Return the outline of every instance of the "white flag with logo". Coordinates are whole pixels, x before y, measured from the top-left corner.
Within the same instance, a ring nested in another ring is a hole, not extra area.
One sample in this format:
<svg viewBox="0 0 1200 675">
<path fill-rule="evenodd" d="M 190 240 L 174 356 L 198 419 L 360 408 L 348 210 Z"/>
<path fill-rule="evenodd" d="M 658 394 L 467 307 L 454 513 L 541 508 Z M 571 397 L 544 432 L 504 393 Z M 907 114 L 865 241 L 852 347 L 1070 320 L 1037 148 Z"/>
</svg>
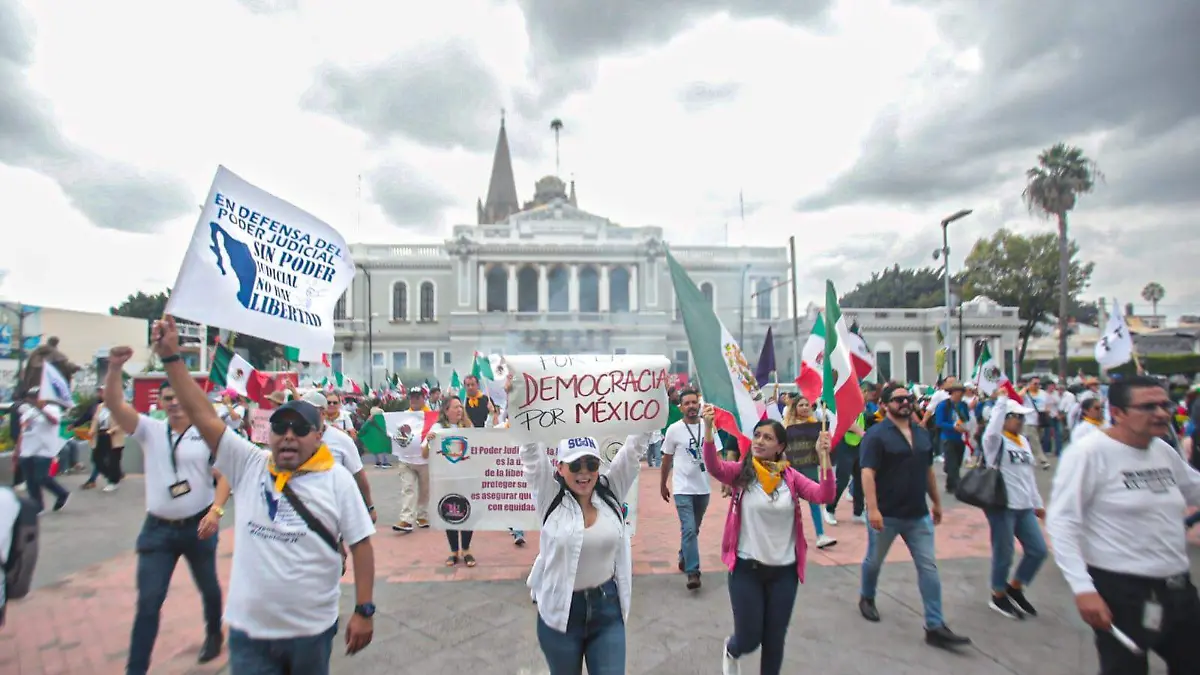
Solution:
<svg viewBox="0 0 1200 675">
<path fill-rule="evenodd" d="M 334 228 L 295 206 L 252 185 L 222 166 L 218 169 L 165 311 L 175 316 L 318 353 L 333 352 L 335 305 L 349 286 L 356 270 L 344 239 Z"/>
<path fill-rule="evenodd" d="M 1114 298 L 1113 308 L 1106 325 L 1104 333 L 1095 345 L 1095 359 L 1102 368 L 1109 370 L 1117 367 L 1132 360 L 1134 347 L 1132 336 L 1126 323 L 1119 303 Z"/>
<path fill-rule="evenodd" d="M 44 362 L 42 368 L 42 374 L 39 386 L 38 401 L 51 401 L 67 407 L 73 405 L 73 399 L 68 382 L 58 369 L 49 362 Z"/>
</svg>

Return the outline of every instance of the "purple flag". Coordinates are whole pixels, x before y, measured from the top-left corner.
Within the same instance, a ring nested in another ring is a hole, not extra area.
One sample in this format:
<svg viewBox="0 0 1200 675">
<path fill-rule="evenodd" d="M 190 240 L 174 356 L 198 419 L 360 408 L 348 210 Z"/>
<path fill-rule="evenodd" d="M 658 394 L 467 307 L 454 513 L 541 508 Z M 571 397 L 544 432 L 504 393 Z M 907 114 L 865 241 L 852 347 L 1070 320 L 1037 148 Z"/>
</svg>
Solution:
<svg viewBox="0 0 1200 675">
<path fill-rule="evenodd" d="M 776 370 L 776 361 L 772 328 L 769 326 L 761 352 L 756 365 L 755 378 L 760 388 L 766 385 L 770 376 L 770 373 Z"/>
</svg>

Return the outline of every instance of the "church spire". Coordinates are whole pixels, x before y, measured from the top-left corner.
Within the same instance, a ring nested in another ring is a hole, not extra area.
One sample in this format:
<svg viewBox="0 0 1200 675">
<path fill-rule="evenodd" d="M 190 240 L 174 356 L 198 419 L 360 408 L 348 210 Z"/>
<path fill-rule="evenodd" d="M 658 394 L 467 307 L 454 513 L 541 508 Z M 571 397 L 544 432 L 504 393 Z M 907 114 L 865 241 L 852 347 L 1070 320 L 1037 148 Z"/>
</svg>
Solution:
<svg viewBox="0 0 1200 675">
<path fill-rule="evenodd" d="M 505 123 L 505 114 L 502 108 L 500 127 L 486 201 L 483 205 L 480 224 L 495 223 L 504 219 L 520 210 Z"/>
</svg>

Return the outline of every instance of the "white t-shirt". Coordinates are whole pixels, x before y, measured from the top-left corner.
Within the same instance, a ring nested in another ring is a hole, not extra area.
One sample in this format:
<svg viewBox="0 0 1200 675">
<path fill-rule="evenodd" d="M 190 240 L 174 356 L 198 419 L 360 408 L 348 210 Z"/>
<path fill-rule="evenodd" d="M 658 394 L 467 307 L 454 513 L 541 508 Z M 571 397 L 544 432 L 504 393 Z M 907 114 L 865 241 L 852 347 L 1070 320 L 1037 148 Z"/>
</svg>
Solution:
<svg viewBox="0 0 1200 675">
<path fill-rule="evenodd" d="M 354 441 L 344 432 L 327 424 L 323 433 L 322 440 L 326 444 L 337 461 L 353 475 L 363 470 L 363 464 Z"/>
<path fill-rule="evenodd" d="M 1104 433 L 1092 433 L 1082 439 L 1077 439 L 1063 456 L 1055 475 L 1046 526 L 1053 543 L 1056 562 L 1075 594 L 1095 591 L 1087 566 L 1092 566 L 1114 572 L 1159 579 L 1188 572 L 1189 566 L 1184 513 L 1186 505 L 1200 506 L 1200 474 L 1183 460 L 1177 452 L 1161 439 L 1154 439 L 1146 450 L 1125 445 Z"/>
<path fill-rule="evenodd" d="M 225 422 L 226 426 L 235 431 L 240 430 L 244 421 L 247 411 L 244 406 L 236 405 L 231 408 L 223 404 L 219 404 L 215 407 L 219 417 Z M 233 413 L 237 414 L 237 419 L 233 419 Z"/>
<path fill-rule="evenodd" d="M 780 482 L 773 495 L 768 495 L 760 483 L 756 481 L 742 492 L 740 508 L 742 516 L 737 549 L 738 558 L 756 561 L 765 565 L 779 566 L 796 564 L 796 503 L 785 480 Z"/>
<path fill-rule="evenodd" d="M 327 421 L 328 424 L 335 427 L 344 432 L 347 432 L 354 429 L 353 419 L 350 413 L 344 409 L 339 411 L 337 419 L 330 422 Z"/>
<path fill-rule="evenodd" d="M 1018 435 L 1019 442 L 1013 440 L 1003 434 L 1003 430 L 1007 407 L 1014 404 L 1010 399 L 1002 398 L 995 405 L 982 438 L 985 460 L 988 466 L 999 469 L 1004 478 L 1009 509 L 1021 510 L 1043 508 L 1044 504 L 1038 488 L 1035 470 L 1035 459 L 1028 441 L 1024 436 Z"/>
<path fill-rule="evenodd" d="M 147 512 L 159 518 L 170 520 L 178 520 L 193 516 L 208 508 L 214 501 L 215 491 L 212 474 L 211 451 L 197 429 L 189 427 L 180 435 L 172 431 L 165 420 L 158 420 L 139 414 L 137 427 L 132 435 L 142 448 L 145 468 L 145 499 Z M 180 481 L 186 481 L 191 492 L 176 498 L 172 498 L 170 486 Z M 177 460 L 177 470 L 173 467 L 171 458 L 174 446 Z"/>
<path fill-rule="evenodd" d="M 61 421 L 63 412 L 61 407 L 53 403 L 46 403 L 43 410 L 33 405 L 26 406 L 21 417 L 22 430 L 20 437 L 21 449 L 19 454 L 23 457 L 55 458 L 66 442 L 59 437 L 59 423 L 46 418 L 47 413 Z"/>
<path fill-rule="evenodd" d="M 598 513 L 592 527 L 584 527 L 579 560 L 573 587 L 576 591 L 598 587 L 614 577 L 616 570 L 616 561 L 619 547 L 622 543 L 623 535 L 621 526 L 616 518 L 602 517 L 604 513 Z"/>
<path fill-rule="evenodd" d="M 230 431 L 226 431 L 219 443 L 216 467 L 231 483 L 236 515 L 234 552 L 225 617 L 225 622 L 257 639 L 280 639 L 315 636 L 329 629 L 337 621 L 342 560 L 340 554 L 308 528 L 283 495 L 276 491 L 268 467 L 269 453 Z M 310 512 L 336 536 L 340 536 L 349 547 L 371 536 L 375 531 L 357 485 L 346 468 L 336 464 L 330 470 L 292 476 L 288 483 Z"/>
<path fill-rule="evenodd" d="M 1046 391 L 1045 394 L 1045 402 L 1043 411 L 1049 414 L 1053 417 L 1057 417 L 1060 410 L 1060 402 L 1061 398 L 1059 393 Z"/>
<path fill-rule="evenodd" d="M 1075 394 L 1074 394 L 1068 390 L 1063 390 L 1059 395 L 1058 409 L 1059 413 L 1065 417 L 1070 415 L 1077 402 Z"/>
<path fill-rule="evenodd" d="M 1027 425 L 1037 426 L 1039 419 L 1038 412 L 1048 412 L 1046 399 L 1047 394 L 1044 390 L 1040 390 L 1035 394 L 1032 392 L 1027 391 L 1024 397 L 1024 401 L 1027 406 L 1031 408 L 1030 412 L 1026 414 L 1025 423 Z"/>
<path fill-rule="evenodd" d="M 709 495 L 711 491 L 708 473 L 702 469 L 701 445 L 703 441 L 703 421 L 689 426 L 685 420 L 678 420 L 667 428 L 662 448 L 663 455 L 673 455 L 672 477 L 674 493 L 686 495 Z"/>
</svg>

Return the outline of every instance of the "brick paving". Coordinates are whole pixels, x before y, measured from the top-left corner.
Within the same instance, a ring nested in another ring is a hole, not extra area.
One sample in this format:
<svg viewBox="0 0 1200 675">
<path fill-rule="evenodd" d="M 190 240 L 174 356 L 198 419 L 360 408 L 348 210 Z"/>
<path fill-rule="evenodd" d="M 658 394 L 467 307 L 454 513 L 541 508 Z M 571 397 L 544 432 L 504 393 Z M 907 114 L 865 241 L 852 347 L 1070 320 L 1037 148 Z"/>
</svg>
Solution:
<svg viewBox="0 0 1200 675">
<path fill-rule="evenodd" d="M 787 672 L 799 672 L 818 655 L 828 673 L 875 672 L 884 664 L 894 673 L 1080 673 L 1093 668 L 1089 634 L 1075 616 L 1070 595 L 1051 562 L 1036 587 L 1047 611 L 1035 622 L 1004 622 L 986 609 L 988 535 L 982 513 L 950 502 L 936 539 L 950 624 L 977 638 L 978 646 L 956 657 L 920 645 L 919 601 L 911 565 L 889 565 L 881 585 L 880 607 L 886 621 L 878 626 L 865 625 L 855 611 L 857 568 L 865 549 L 865 527 L 849 521 L 849 501 L 838 506 L 839 526 L 826 528 L 840 543 L 822 552 L 810 546 L 810 579 L 801 592 L 789 638 Z M 447 568 L 442 564 L 449 550 L 442 532 L 430 530 L 401 535 L 390 530 L 397 494 L 395 472 L 368 469 L 381 514 L 376 547 L 378 616 L 374 644 L 357 657 L 335 656 L 334 672 L 378 673 L 545 673 L 534 635 L 534 613 L 523 582 L 537 550 L 536 532 L 524 548 L 516 548 L 507 532 L 479 532 L 472 547 L 480 566 Z M 8 625 L 0 633 L 0 674 L 123 673 L 135 601 L 133 542 L 143 514 L 141 478 L 133 476 L 118 493 L 80 492 L 63 513 L 46 516 L 36 590 L 28 599 L 10 604 Z M 715 673 L 721 636 L 729 632 L 730 617 L 719 558 L 719 539 L 728 503 L 715 494 L 700 536 L 705 589 L 687 594 L 675 568 L 678 526 L 673 507 L 657 496 L 658 470 L 644 468 L 640 496 L 639 530 L 634 541 L 635 605 L 629 628 L 629 673 Z M 152 672 L 169 674 L 225 672 L 225 659 L 202 667 L 194 663 L 203 634 L 199 597 L 185 563 L 177 567 L 155 650 Z M 220 577 L 227 580 L 234 537 L 223 530 L 219 559 Z M 900 545 L 893 547 L 888 562 L 905 562 L 908 553 Z M 351 579 L 343 588 L 344 612 L 353 604 Z M 806 532 L 811 544 L 814 532 L 806 510 Z M 67 477 L 67 486 L 76 487 L 81 479 Z"/>
</svg>

